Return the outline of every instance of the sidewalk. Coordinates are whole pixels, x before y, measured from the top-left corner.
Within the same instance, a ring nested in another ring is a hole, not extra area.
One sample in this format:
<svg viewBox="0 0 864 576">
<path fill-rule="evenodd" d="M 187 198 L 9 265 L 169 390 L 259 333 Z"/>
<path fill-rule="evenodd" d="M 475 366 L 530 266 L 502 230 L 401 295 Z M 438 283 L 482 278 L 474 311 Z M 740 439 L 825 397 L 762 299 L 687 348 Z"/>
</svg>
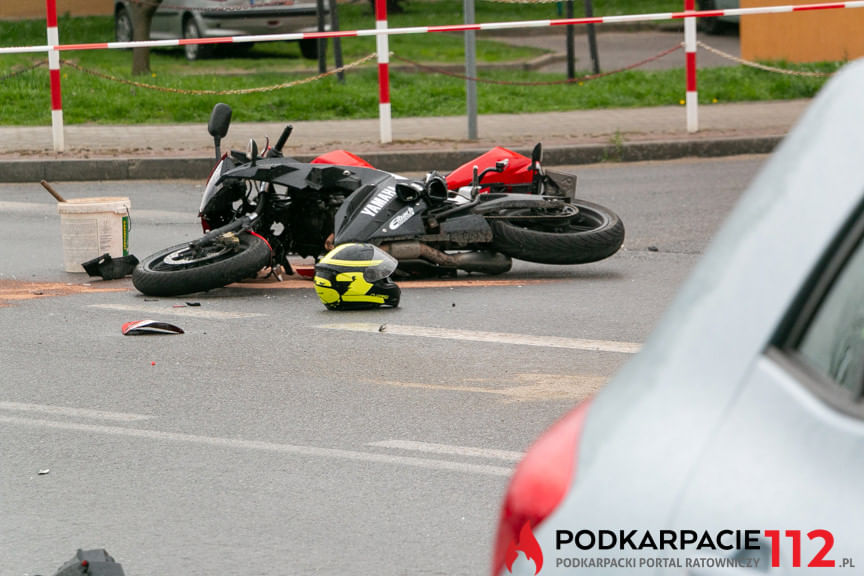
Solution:
<svg viewBox="0 0 864 576">
<path fill-rule="evenodd" d="M 467 118 L 461 117 L 393 119 L 393 143 L 380 144 L 378 119 L 339 121 L 294 122 L 294 131 L 284 151 L 302 161 L 329 150 L 341 148 L 355 152 L 377 167 L 394 171 L 449 170 L 496 144 L 526 152 L 538 141 L 544 144 L 546 165 L 580 164 L 611 160 L 627 161 L 770 152 L 808 106 L 809 100 L 782 101 L 708 105 L 699 107 L 699 133 L 687 134 L 684 107 L 587 110 L 518 115 L 483 115 L 478 118 L 478 140 L 467 140 Z M 205 124 L 120 126 L 66 125 L 64 153 L 53 153 L 50 127 L 0 127 L 0 182 L 135 179 L 174 178 L 204 178 L 212 167 L 214 150 Z M 285 124 L 279 123 L 244 123 L 232 125 L 221 147 L 245 150 L 249 137 L 262 144 L 267 136 L 275 141 Z"/>
</svg>

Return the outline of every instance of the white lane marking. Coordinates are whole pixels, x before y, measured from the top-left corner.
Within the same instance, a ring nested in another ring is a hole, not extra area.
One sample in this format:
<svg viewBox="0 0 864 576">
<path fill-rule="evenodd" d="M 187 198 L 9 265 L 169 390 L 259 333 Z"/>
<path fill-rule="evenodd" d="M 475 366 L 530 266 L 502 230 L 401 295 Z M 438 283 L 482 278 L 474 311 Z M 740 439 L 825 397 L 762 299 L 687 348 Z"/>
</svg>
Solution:
<svg viewBox="0 0 864 576">
<path fill-rule="evenodd" d="M 268 442 L 204 436 L 133 428 L 86 424 L 14 417 L 0 415 L 0 423 L 99 434 L 192 444 L 231 449 L 263 451 L 299 456 L 318 457 L 373 463 L 407 466 L 429 469 L 435 469 L 473 474 L 509 477 L 513 470 L 507 467 L 464 463 L 442 460 L 390 455 L 377 453 L 308 446 L 281 444 Z"/>
<path fill-rule="evenodd" d="M 0 402 L 0 410 L 4 410 L 24 412 L 32 412 L 55 415 L 86 418 L 114 421 L 123 422 L 131 422 L 145 420 L 152 418 L 153 416 L 130 413 L 121 413 L 87 409 L 11 402 Z"/>
<path fill-rule="evenodd" d="M 133 218 L 157 222 L 161 224 L 198 224 L 199 220 L 190 212 L 182 212 L 158 210 L 133 209 L 132 214 Z M 56 203 L 38 202 L 0 201 L 0 211 L 7 213 L 26 213 L 44 215 L 58 215 Z M 180 239 L 177 243 L 183 242 Z"/>
<path fill-rule="evenodd" d="M 476 331 L 390 324 L 363 323 L 320 324 L 316 327 L 323 329 L 362 332 L 381 332 L 385 334 L 494 343 L 544 347 L 634 354 L 640 350 L 641 344 L 635 343 L 546 336 L 536 336 L 508 333 Z"/>
<path fill-rule="evenodd" d="M 139 306 L 119 304 L 95 304 L 87 306 L 93 308 L 131 312 L 138 312 L 150 315 L 156 314 L 220 320 L 249 318 L 262 316 L 262 314 L 256 313 L 228 312 L 206 310 L 196 307 L 186 307 L 174 308 L 163 305 L 159 306 Z"/>
<path fill-rule="evenodd" d="M 500 396 L 507 402 L 541 401 L 563 399 L 579 401 L 593 395 L 603 387 L 610 377 L 603 376 L 558 374 L 517 374 L 507 379 L 524 383 L 515 386 L 493 387 L 489 386 L 449 385 L 376 379 L 368 379 L 368 382 L 404 388 L 412 388 L 441 391 L 490 394 Z M 493 382 L 496 386 L 502 383 L 500 378 Z M 484 379 L 472 379 L 478 382 L 484 382 Z"/>
<path fill-rule="evenodd" d="M 0 201 L 0 211 L 7 213 L 13 213 L 18 212 L 40 214 L 57 214 L 56 203 L 34 203 L 26 202 L 4 201 Z"/>
<path fill-rule="evenodd" d="M 517 462 L 524 458 L 524 453 L 520 452 L 459 446 L 404 440 L 393 439 L 366 444 L 369 446 L 447 455 L 453 455 L 469 457 L 497 459 L 508 461 Z"/>
</svg>

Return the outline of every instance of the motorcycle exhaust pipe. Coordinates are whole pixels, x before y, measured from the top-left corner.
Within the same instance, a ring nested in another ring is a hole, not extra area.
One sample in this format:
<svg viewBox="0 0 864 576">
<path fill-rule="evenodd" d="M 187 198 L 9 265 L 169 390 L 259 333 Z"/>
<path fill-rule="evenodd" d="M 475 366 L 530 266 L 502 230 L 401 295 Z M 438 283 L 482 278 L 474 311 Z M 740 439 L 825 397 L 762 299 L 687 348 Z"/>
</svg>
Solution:
<svg viewBox="0 0 864 576">
<path fill-rule="evenodd" d="M 399 242 L 380 246 L 397 260 L 425 260 L 442 267 L 458 269 L 466 271 L 492 275 L 499 274 L 509 271 L 512 265 L 510 257 L 500 253 L 485 251 L 466 252 L 451 254 L 445 253 L 421 242 Z"/>
</svg>

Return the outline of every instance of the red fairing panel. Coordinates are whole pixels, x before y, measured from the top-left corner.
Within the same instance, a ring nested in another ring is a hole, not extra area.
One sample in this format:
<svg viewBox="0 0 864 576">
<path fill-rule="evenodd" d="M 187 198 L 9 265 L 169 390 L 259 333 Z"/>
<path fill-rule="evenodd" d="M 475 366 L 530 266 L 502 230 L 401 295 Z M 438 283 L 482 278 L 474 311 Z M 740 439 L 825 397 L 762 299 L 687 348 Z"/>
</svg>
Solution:
<svg viewBox="0 0 864 576">
<path fill-rule="evenodd" d="M 496 183 L 523 184 L 532 182 L 533 175 L 530 169 L 531 159 L 523 155 L 502 147 L 496 147 L 471 161 L 462 165 L 453 171 L 446 177 L 448 190 L 458 190 L 461 186 L 470 186 L 472 182 L 473 166 L 478 166 L 480 172 L 487 168 L 494 167 L 498 161 L 509 160 L 509 164 L 503 173 L 488 173 L 483 180 L 483 184 Z"/>
<path fill-rule="evenodd" d="M 345 150 L 335 150 L 321 155 L 315 158 L 311 163 L 316 164 L 326 164 L 374 168 L 373 166 L 358 156 Z"/>
</svg>

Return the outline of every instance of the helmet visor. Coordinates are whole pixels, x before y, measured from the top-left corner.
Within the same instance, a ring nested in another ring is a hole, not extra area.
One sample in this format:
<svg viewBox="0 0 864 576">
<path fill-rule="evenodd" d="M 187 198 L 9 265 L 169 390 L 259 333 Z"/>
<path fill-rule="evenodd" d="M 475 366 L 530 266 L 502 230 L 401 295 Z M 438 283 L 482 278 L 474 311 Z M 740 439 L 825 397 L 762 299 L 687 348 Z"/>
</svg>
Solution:
<svg viewBox="0 0 864 576">
<path fill-rule="evenodd" d="M 374 263 L 364 269 L 364 279 L 370 284 L 388 277 L 395 271 L 398 266 L 398 262 L 394 257 L 375 246 L 369 246 L 373 252 L 369 259 Z"/>
</svg>

